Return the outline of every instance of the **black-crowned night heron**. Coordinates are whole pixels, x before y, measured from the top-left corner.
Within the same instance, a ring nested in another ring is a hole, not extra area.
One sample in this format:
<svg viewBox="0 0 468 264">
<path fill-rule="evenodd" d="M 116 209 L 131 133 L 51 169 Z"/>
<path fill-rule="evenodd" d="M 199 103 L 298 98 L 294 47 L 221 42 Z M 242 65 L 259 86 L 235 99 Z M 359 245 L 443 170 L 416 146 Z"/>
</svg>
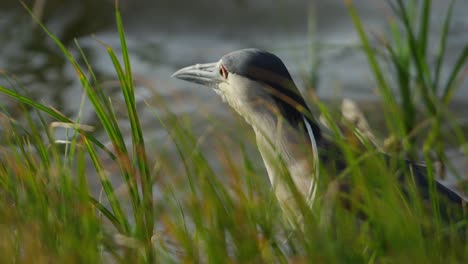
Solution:
<svg viewBox="0 0 468 264">
<path fill-rule="evenodd" d="M 203 64 L 198 64 L 181 69 L 172 75 L 176 78 L 211 87 L 238 113 L 248 122 L 255 132 L 257 144 L 276 195 L 283 209 L 289 211 L 296 206 L 289 203 L 293 200 L 293 195 L 289 186 L 285 181 L 280 179 L 286 169 L 297 189 L 311 206 L 313 205 L 319 168 L 319 164 L 328 159 L 340 158 L 328 155 L 331 144 L 323 134 L 318 124 L 312 116 L 310 111 L 283 62 L 276 55 L 257 49 L 244 49 L 224 55 L 218 62 Z M 427 194 L 430 182 L 425 174 L 425 169 L 410 163 L 406 163 L 414 170 L 415 183 Z M 463 198 L 440 183 L 435 181 L 437 191 L 450 202 L 461 206 L 464 202 Z"/>
</svg>

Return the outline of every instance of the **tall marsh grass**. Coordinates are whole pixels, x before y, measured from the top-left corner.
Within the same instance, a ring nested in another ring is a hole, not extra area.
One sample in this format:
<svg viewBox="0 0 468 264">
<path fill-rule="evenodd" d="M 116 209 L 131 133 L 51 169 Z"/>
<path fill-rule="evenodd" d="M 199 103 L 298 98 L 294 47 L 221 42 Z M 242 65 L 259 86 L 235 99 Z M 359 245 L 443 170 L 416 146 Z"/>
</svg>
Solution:
<svg viewBox="0 0 468 264">
<path fill-rule="evenodd" d="M 399 164 L 388 164 L 369 143 L 360 152 L 342 140 L 333 120 L 329 118 L 335 138 L 345 153 L 349 168 L 335 176 L 326 171 L 321 172 L 319 202 L 312 209 L 304 205 L 302 228 L 294 228 L 285 220 L 265 179 L 266 172 L 257 167 L 244 146 L 255 142 L 236 140 L 233 144 L 219 136 L 212 137 L 219 142 L 218 158 L 223 166 L 224 175 L 217 175 L 201 149 L 198 138 L 187 124 L 181 121 L 162 100 L 147 108 L 166 130 L 177 151 L 178 160 L 174 162 L 164 151 L 164 145 L 153 147 L 157 152 L 155 157 L 148 154 L 136 106 L 134 92 L 135 88 L 122 20 L 117 6 L 115 13 L 122 51 L 120 60 L 112 47 L 103 44 L 114 66 L 126 107 L 132 140 L 127 143 L 118 124 L 114 104 L 104 93 L 85 55 L 77 42 L 81 64 L 56 37 L 41 25 L 75 69 L 77 76 L 106 136 L 103 140 L 96 138 L 91 128 L 77 119 L 73 120 L 51 107 L 30 98 L 12 81 L 11 87 L 0 86 L 0 92 L 14 99 L 21 107 L 25 118 L 20 123 L 2 107 L 0 119 L 3 128 L 0 151 L 0 256 L 1 263 L 43 263 L 58 262 L 85 263 L 108 262 L 131 263 L 225 263 L 230 262 L 247 263 L 349 263 L 416 262 L 420 263 L 461 262 L 468 260 L 468 246 L 460 222 L 445 223 L 431 205 L 439 206 L 435 195 L 429 208 L 420 200 L 410 181 L 405 193 L 399 189 L 393 171 Z M 386 72 L 379 57 L 380 51 L 373 47 L 351 2 L 346 1 L 382 97 L 382 104 L 390 133 L 402 147 L 395 149 L 403 156 L 413 156 L 421 146 L 427 156 L 433 149 L 443 157 L 445 126 L 457 137 L 459 145 L 466 144 L 464 136 L 447 107 L 463 75 L 468 48 L 463 49 L 447 80 L 441 77 L 452 7 L 448 10 L 435 63 L 430 63 L 428 38 L 431 1 L 389 2 L 397 18 L 390 21 L 390 39 L 383 38 L 381 46 L 394 71 Z M 347 210 L 337 202 L 336 178 L 349 178 L 356 190 L 349 199 L 356 204 Z M 103 196 L 93 196 L 90 188 L 91 177 L 98 177 Z M 69 138 L 58 142 L 54 137 L 54 129 L 69 129 Z M 126 195 L 121 194 L 114 182 L 115 177 L 122 181 Z M 330 116 L 326 106 L 317 101 L 324 116 Z M 109 161 L 119 170 L 111 174 L 108 169 Z M 240 157 L 232 157 L 231 148 L 239 149 Z M 356 217 L 365 212 L 367 219 Z M 161 195 L 153 193 L 156 186 Z"/>
</svg>

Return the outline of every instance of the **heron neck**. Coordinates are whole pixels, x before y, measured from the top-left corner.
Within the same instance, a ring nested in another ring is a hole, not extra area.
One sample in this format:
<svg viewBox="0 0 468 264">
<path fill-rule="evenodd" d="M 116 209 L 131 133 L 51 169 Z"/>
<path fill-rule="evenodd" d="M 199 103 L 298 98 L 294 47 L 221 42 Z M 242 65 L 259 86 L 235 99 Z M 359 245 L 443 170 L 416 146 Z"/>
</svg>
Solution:
<svg viewBox="0 0 468 264">
<path fill-rule="evenodd" d="M 289 183 L 286 177 L 290 177 L 296 188 L 306 199 L 312 203 L 316 182 L 313 178 L 318 176 L 315 172 L 315 160 L 317 153 L 314 153 L 309 137 L 306 131 L 293 128 L 286 122 L 274 118 L 267 120 L 257 121 L 252 125 L 255 132 L 258 147 L 268 173 L 269 179 L 282 206 L 292 207 L 290 201 L 293 197 Z M 261 127 L 271 127 L 276 129 L 265 130 Z M 266 126 L 265 122 L 272 122 Z"/>
</svg>

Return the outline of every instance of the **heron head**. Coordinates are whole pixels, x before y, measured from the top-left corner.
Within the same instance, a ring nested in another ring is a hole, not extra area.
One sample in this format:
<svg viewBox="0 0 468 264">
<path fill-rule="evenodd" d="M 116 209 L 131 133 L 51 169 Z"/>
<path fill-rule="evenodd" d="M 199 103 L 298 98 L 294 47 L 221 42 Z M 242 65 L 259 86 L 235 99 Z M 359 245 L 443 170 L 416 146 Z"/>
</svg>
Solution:
<svg viewBox="0 0 468 264">
<path fill-rule="evenodd" d="M 300 123 L 304 114 L 309 115 L 309 110 L 303 98 L 300 94 L 288 70 L 280 58 L 273 54 L 259 49 L 252 48 L 235 51 L 225 55 L 217 62 L 201 64 L 197 64 L 181 69 L 173 74 L 173 77 L 213 88 L 226 102 L 240 114 L 248 119 L 250 115 L 260 112 L 269 111 L 281 115 L 294 126 Z"/>
</svg>

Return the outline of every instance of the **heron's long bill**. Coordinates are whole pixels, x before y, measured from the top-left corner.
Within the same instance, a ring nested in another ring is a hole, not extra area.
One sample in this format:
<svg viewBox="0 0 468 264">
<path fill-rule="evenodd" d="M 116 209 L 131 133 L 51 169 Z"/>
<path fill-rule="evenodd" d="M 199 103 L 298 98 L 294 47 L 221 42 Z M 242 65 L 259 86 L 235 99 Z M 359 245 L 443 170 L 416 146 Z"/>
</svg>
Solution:
<svg viewBox="0 0 468 264">
<path fill-rule="evenodd" d="M 172 76 L 173 77 L 190 82 L 201 84 L 206 86 L 213 87 L 217 85 L 218 83 L 222 81 L 218 72 L 218 62 L 213 62 L 215 63 L 197 64 L 183 68 L 174 73 Z"/>
</svg>

